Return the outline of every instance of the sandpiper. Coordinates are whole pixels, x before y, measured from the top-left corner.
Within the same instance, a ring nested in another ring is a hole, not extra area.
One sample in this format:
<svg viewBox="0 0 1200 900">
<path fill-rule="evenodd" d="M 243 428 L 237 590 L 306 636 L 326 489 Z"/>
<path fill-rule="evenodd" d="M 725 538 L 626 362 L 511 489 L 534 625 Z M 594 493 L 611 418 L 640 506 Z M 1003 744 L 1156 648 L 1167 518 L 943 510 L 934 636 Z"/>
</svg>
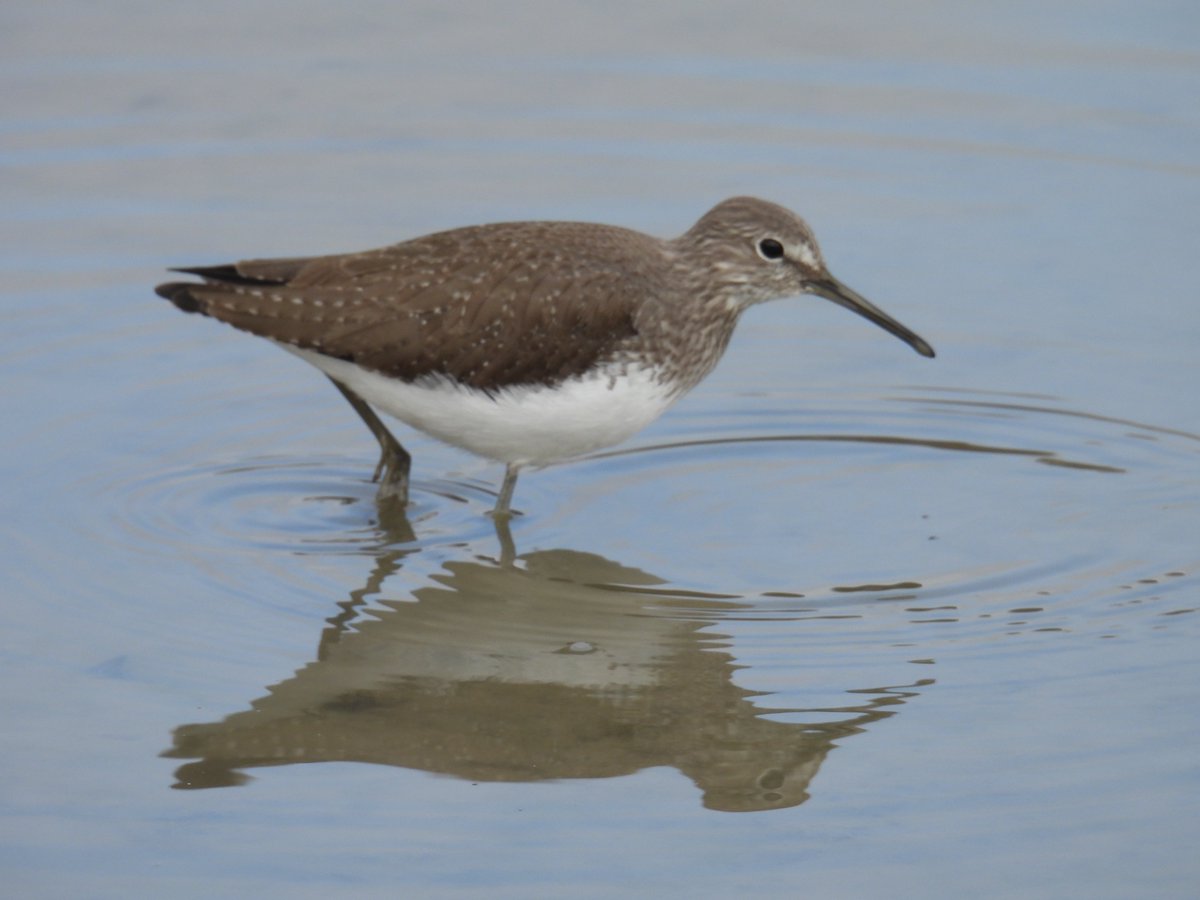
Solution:
<svg viewBox="0 0 1200 900">
<path fill-rule="evenodd" d="M 507 517 L 519 470 L 572 458 L 621 442 L 647 425 L 712 371 L 722 355 L 742 312 L 756 303 L 806 293 L 828 299 L 864 317 L 931 358 L 935 352 L 926 341 L 830 275 L 809 225 L 787 209 L 763 200 L 739 196 L 716 205 L 681 236 L 667 241 L 617 226 L 540 220 L 459 228 L 360 253 L 246 261 L 223 265 L 174 269 L 203 281 L 162 283 L 155 291 L 185 312 L 197 312 L 271 340 L 320 369 L 332 380 L 378 440 L 382 452 L 375 473 L 381 500 L 407 503 L 410 456 L 375 413 L 376 408 L 442 441 L 507 465 L 493 515 Z"/>
</svg>

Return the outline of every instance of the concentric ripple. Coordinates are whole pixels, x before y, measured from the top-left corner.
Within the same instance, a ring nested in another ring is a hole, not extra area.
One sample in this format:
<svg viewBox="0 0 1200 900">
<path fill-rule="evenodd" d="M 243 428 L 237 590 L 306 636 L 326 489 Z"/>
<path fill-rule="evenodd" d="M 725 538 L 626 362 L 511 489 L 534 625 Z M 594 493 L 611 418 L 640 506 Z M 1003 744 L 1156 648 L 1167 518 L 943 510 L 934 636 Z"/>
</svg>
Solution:
<svg viewBox="0 0 1200 900">
<path fill-rule="evenodd" d="M 487 484 L 463 480 L 414 481 L 407 519 L 398 523 L 381 520 L 368 460 L 345 458 L 294 459 L 270 457 L 237 462 L 215 462 L 170 468 L 109 485 L 106 492 L 127 537 L 138 543 L 209 545 L 230 550 L 299 553 L 368 553 L 385 544 L 416 541 L 418 533 L 426 540 L 446 539 L 447 526 L 435 519 L 457 520 L 459 508 L 469 508 L 476 516 L 495 500 Z"/>
<path fill-rule="evenodd" d="M 684 543 L 696 544 L 692 531 L 677 541 L 660 531 L 661 556 L 691 560 L 685 585 L 734 602 L 735 609 L 721 609 L 655 588 L 664 613 L 731 622 L 801 620 L 827 625 L 803 632 L 827 644 L 833 623 L 856 644 L 873 634 L 882 643 L 893 643 L 915 625 L 925 635 L 942 628 L 952 643 L 1000 633 L 1080 632 L 1111 638 L 1133 612 L 1156 628 L 1165 616 L 1189 614 L 1197 608 L 1195 575 L 1200 569 L 1193 531 L 1200 502 L 1196 478 L 1200 436 L 1183 431 L 1065 408 L 1051 399 L 922 388 L 876 397 L 734 398 L 675 440 L 603 455 L 598 496 L 619 496 L 636 490 L 650 509 L 673 502 L 673 519 L 738 525 L 730 551 L 688 556 Z M 708 490 L 679 493 L 670 473 L 684 471 Z"/>
<path fill-rule="evenodd" d="M 891 645 L 906 628 L 947 629 L 955 643 L 1002 628 L 1021 633 L 1087 630 L 1101 636 L 1115 633 L 1112 620 L 1139 607 L 1162 615 L 1190 613 L 1196 603 L 1182 598 L 1200 564 L 1188 526 L 1200 504 L 1194 473 L 1200 454 L 1200 437 L 1187 432 L 1065 408 L 1054 400 L 923 388 L 877 394 L 720 396 L 698 415 L 668 418 L 668 439 L 617 450 L 524 477 L 517 501 L 532 513 L 513 521 L 514 546 L 506 551 L 486 513 L 493 501 L 492 467 L 479 465 L 480 477 L 414 481 L 408 516 L 387 517 L 375 502 L 368 457 L 255 455 L 196 462 L 115 477 L 97 493 L 106 538 L 141 546 L 209 547 L 226 552 L 314 556 L 379 554 L 399 549 L 427 557 L 422 578 L 453 559 L 498 559 L 551 548 L 593 553 L 650 575 L 653 585 L 615 586 L 644 596 L 648 614 L 725 622 L 805 621 L 828 642 L 830 622 L 860 642 L 866 629 Z M 427 452 L 418 459 L 418 476 L 436 466 L 439 457 Z"/>
</svg>

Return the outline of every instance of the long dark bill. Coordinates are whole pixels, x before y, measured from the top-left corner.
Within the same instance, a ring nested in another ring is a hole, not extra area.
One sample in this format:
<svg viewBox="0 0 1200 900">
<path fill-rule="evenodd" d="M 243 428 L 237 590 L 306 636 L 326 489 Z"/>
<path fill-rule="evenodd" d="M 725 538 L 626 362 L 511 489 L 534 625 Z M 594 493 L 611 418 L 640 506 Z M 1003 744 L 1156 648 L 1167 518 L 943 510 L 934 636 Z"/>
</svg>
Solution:
<svg viewBox="0 0 1200 900">
<path fill-rule="evenodd" d="M 867 319 L 910 345 L 915 351 L 923 356 L 931 358 L 935 356 L 935 351 L 924 339 L 898 322 L 859 294 L 831 276 L 819 280 L 806 282 L 805 288 L 807 292 L 829 300 Z"/>
</svg>

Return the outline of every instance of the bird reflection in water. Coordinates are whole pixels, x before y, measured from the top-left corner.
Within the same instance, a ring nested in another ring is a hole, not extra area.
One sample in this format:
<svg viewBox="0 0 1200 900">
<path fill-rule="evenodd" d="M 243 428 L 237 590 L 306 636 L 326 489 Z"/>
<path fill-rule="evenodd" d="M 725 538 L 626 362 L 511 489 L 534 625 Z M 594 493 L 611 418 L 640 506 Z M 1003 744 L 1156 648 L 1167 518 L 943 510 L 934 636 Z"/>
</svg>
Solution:
<svg viewBox="0 0 1200 900">
<path fill-rule="evenodd" d="M 891 715 L 926 682 L 847 691 L 861 702 L 817 710 L 775 709 L 753 702 L 765 696 L 736 685 L 727 639 L 712 629 L 722 616 L 748 605 L 736 598 L 674 592 L 659 578 L 588 553 L 562 549 L 517 554 L 506 520 L 497 519 L 500 558 L 448 561 L 432 581 L 404 599 L 384 599 L 382 586 L 417 549 L 403 544 L 408 523 L 393 517 L 384 530 L 399 541 L 380 553 L 363 587 L 353 592 L 322 634 L 316 659 L 251 703 L 251 708 L 214 723 L 180 725 L 166 757 L 191 760 L 176 771 L 178 789 L 235 786 L 249 780 L 244 769 L 332 761 L 367 762 L 451 775 L 477 782 L 523 782 L 621 776 L 656 766 L 672 766 L 693 780 L 710 810 L 753 811 L 797 806 L 808 798 L 810 784 L 834 744 Z"/>
</svg>

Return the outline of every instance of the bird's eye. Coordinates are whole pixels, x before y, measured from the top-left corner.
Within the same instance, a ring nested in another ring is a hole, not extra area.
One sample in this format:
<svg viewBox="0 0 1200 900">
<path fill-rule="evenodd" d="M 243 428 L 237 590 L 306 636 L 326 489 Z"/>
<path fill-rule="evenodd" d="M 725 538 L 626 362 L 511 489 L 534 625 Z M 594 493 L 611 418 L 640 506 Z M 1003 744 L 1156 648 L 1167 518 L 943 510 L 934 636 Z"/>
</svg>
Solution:
<svg viewBox="0 0 1200 900">
<path fill-rule="evenodd" d="M 784 255 L 784 247 L 779 241 L 772 238 L 764 238 L 758 242 L 757 247 L 758 252 L 761 257 L 767 260 L 776 260 L 781 259 Z"/>
</svg>

